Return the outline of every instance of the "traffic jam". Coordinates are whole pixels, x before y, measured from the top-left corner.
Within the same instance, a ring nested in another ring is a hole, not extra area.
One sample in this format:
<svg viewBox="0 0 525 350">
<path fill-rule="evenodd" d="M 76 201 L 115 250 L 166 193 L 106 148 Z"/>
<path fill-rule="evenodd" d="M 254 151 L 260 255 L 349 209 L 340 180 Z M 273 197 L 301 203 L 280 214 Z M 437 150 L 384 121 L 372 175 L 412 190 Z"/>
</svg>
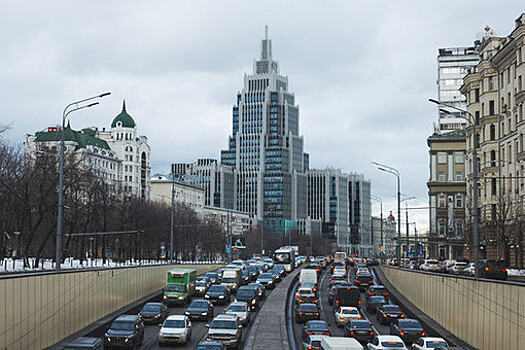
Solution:
<svg viewBox="0 0 525 350">
<path fill-rule="evenodd" d="M 337 252 L 332 256 L 309 257 L 305 267 L 301 270 L 298 282 L 294 291 L 293 304 L 293 336 L 296 347 L 304 350 L 325 349 L 385 349 L 389 350 L 414 349 L 452 349 L 443 338 L 429 336 L 418 320 L 408 317 L 402 307 L 394 303 L 387 288 L 376 283 L 376 277 L 371 267 L 379 263 L 373 259 L 348 258 L 344 252 Z"/>
</svg>

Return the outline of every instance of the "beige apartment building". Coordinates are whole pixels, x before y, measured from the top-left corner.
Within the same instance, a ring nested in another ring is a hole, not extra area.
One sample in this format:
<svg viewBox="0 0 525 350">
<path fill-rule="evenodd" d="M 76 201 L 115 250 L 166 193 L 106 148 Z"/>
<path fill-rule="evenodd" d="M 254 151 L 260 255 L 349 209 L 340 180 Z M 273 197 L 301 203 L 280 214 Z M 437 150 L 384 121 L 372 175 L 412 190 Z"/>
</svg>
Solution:
<svg viewBox="0 0 525 350">
<path fill-rule="evenodd" d="M 465 78 L 460 90 L 467 98 L 467 109 L 476 123 L 475 131 L 478 135 L 478 146 L 473 143 L 474 127 L 467 128 L 467 166 L 469 203 L 472 199 L 473 181 L 472 161 L 473 147 L 477 147 L 480 221 L 480 235 L 481 257 L 506 259 L 512 266 L 523 266 L 523 232 L 524 228 L 525 164 L 524 140 L 525 128 L 524 112 L 525 94 L 524 86 L 525 72 L 525 12 L 516 19 L 514 30 L 506 37 L 495 37 L 487 26 L 485 36 L 479 44 L 480 62 Z"/>
<path fill-rule="evenodd" d="M 468 252 L 464 252 L 466 221 L 466 211 L 465 200 L 466 194 L 465 163 L 466 135 L 464 130 L 457 130 L 444 134 L 437 132 L 430 136 L 427 140 L 430 156 L 430 177 L 427 183 L 429 194 L 430 226 L 427 251 L 428 256 L 445 259 L 455 259 L 463 257 Z"/>
</svg>

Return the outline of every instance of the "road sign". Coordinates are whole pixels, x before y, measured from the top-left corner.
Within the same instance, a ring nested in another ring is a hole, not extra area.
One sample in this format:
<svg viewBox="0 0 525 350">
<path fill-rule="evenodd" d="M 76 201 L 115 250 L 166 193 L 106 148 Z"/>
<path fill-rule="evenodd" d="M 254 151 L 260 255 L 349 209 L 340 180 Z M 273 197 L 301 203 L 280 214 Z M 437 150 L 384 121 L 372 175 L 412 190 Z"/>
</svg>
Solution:
<svg viewBox="0 0 525 350">
<path fill-rule="evenodd" d="M 380 252 L 384 252 L 384 248 L 382 245 L 380 248 Z"/>
<path fill-rule="evenodd" d="M 231 248 L 230 247 L 226 247 L 225 252 L 227 253 L 231 253 Z"/>
<path fill-rule="evenodd" d="M 235 252 L 239 249 L 238 248 L 234 246 L 233 249 L 234 253 Z"/>
</svg>

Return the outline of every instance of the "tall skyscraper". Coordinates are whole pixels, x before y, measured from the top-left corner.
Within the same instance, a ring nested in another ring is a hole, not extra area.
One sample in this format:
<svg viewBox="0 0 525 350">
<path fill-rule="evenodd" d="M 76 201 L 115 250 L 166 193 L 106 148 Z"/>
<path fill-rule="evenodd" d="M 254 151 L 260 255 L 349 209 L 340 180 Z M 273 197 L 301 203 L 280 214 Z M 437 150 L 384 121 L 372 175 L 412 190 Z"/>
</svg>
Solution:
<svg viewBox="0 0 525 350">
<path fill-rule="evenodd" d="M 244 87 L 237 95 L 236 104 L 233 108 L 233 121 L 232 134 L 229 139 L 229 149 L 221 151 L 221 164 L 233 167 L 235 177 L 235 209 L 250 213 L 277 232 L 283 232 L 294 226 L 294 221 L 307 216 L 306 199 L 306 177 L 305 172 L 308 167 L 308 155 L 303 152 L 303 137 L 299 135 L 299 108 L 296 104 L 294 94 L 289 91 L 288 78 L 280 74 L 278 62 L 272 58 L 272 44 L 266 28 L 259 59 L 254 61 L 252 74 L 244 76 Z"/>
<path fill-rule="evenodd" d="M 477 66 L 479 59 L 479 53 L 476 46 L 472 47 L 439 48 L 437 61 L 438 67 L 437 78 L 438 96 L 439 102 L 445 103 L 461 109 L 466 109 L 466 100 L 459 90 L 463 83 L 463 79 L 470 68 Z M 453 109 L 445 107 L 439 107 L 438 130 L 439 133 L 445 133 L 460 129 L 464 129 L 467 123 L 465 119 L 457 117 L 458 114 L 464 117 L 465 115 Z"/>
</svg>

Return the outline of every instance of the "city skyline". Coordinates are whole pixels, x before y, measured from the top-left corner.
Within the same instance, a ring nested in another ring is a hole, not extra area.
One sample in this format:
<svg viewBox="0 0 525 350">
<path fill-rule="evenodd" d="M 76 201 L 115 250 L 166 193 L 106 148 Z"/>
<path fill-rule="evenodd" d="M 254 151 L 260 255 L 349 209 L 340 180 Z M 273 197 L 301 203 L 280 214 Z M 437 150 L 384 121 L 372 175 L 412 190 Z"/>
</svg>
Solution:
<svg viewBox="0 0 525 350">
<path fill-rule="evenodd" d="M 371 179 L 374 194 L 381 196 L 385 202 L 384 211 L 395 210 L 395 180 L 379 172 L 369 163 L 374 160 L 399 168 L 402 178 L 402 193 L 418 198 L 418 206 L 427 204 L 428 152 L 425 142 L 437 117 L 435 106 L 429 105 L 426 99 L 436 96 L 436 58 L 439 47 L 469 46 L 482 35 L 484 25 L 490 25 L 499 36 L 509 33 L 514 19 L 521 13 L 519 2 L 514 2 L 502 10 L 493 10 L 488 2 L 474 7 L 471 3 L 457 4 L 452 12 L 445 2 L 438 8 L 413 2 L 403 2 L 399 5 L 374 6 L 338 5 L 338 11 L 321 8 L 312 11 L 282 5 L 278 14 L 262 9 L 249 20 L 239 15 L 240 24 L 227 26 L 226 22 L 235 15 L 215 3 L 206 7 L 165 5 L 180 23 L 173 21 L 158 8 L 144 8 L 136 4 L 108 7 L 96 3 L 82 8 L 84 16 L 59 21 L 53 14 L 61 4 L 67 12 L 79 7 L 63 2 L 53 6 L 16 4 L 2 5 L 3 38 L 6 43 L 1 76 L 7 88 L 1 92 L 2 112 L 0 123 L 10 125 L 11 129 L 6 136 L 10 142 L 21 144 L 25 135 L 58 123 L 60 112 L 67 102 L 110 89 L 114 96 L 95 108 L 73 117 L 70 124 L 77 130 L 89 126 L 109 126 L 109 121 L 119 110 L 123 97 L 127 100 L 129 110 L 152 144 L 152 172 L 166 172 L 172 162 L 185 162 L 204 157 L 218 158 L 230 132 L 231 110 L 239 79 L 249 69 L 250 59 L 257 57 L 259 41 L 263 36 L 264 25 L 268 24 L 275 51 L 283 69 L 292 79 L 291 89 L 297 94 L 301 117 L 300 130 L 305 139 L 305 151 L 311 154 L 311 168 L 333 167 L 364 174 Z M 420 210 L 415 220 L 423 225 L 428 222 L 428 211 Z M 237 4 L 238 14 L 253 13 L 247 4 Z M 285 21 L 292 13 L 297 13 L 297 23 Z M 327 19 L 319 22 L 313 20 L 318 15 Z M 95 13 L 101 25 L 91 21 Z M 195 24 L 183 18 L 196 18 Z M 403 123 L 391 123 L 399 117 Z"/>
</svg>

